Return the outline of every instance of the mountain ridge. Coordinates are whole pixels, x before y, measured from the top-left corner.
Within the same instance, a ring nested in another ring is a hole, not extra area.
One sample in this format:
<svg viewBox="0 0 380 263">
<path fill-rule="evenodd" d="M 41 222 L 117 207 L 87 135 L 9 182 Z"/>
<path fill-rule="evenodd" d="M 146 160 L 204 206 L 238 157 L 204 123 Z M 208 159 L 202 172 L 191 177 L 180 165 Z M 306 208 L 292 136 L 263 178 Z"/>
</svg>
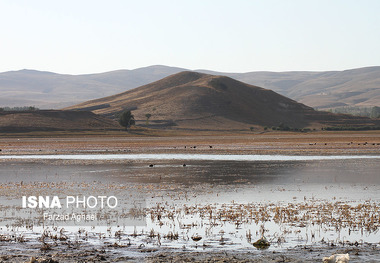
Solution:
<svg viewBox="0 0 380 263">
<path fill-rule="evenodd" d="M 76 75 L 60 74 L 52 72 L 31 70 L 12 71 L 0 73 L 0 91 L 2 95 L 0 99 L 0 107 L 9 106 L 34 106 L 42 108 L 62 108 L 89 100 L 103 97 L 141 86 L 185 70 L 184 68 L 157 65 L 131 70 L 119 70 L 93 74 Z M 205 70 L 195 70 L 201 73 L 211 73 L 215 75 L 225 75 L 246 83 L 269 89 L 315 108 L 324 109 L 346 106 L 368 107 L 373 106 L 380 106 L 380 67 L 375 66 L 341 71 L 293 71 L 281 72 L 257 71 L 242 73 L 230 73 Z"/>
</svg>

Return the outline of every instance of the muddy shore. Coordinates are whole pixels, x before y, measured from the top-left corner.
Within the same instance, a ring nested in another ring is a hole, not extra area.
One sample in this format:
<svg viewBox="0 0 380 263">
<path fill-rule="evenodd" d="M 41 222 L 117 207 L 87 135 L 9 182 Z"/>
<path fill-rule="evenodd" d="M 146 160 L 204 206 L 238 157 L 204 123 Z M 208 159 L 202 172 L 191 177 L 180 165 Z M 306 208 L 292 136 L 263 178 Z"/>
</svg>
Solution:
<svg viewBox="0 0 380 263">
<path fill-rule="evenodd" d="M 370 154 L 380 154 L 380 132 L 376 131 L 369 132 L 336 132 L 282 133 L 277 132 L 254 134 L 198 135 L 153 137 L 143 136 L 109 136 L 105 135 L 61 136 L 52 135 L 44 137 L 38 136 L 28 136 L 22 135 L 6 137 L 0 137 L 0 154 L 6 155 L 31 154 L 58 154 L 105 153 L 109 154 L 116 153 L 187 153 L 230 154 L 276 154 L 299 155 L 329 155 L 336 154 L 347 155 Z"/>
</svg>

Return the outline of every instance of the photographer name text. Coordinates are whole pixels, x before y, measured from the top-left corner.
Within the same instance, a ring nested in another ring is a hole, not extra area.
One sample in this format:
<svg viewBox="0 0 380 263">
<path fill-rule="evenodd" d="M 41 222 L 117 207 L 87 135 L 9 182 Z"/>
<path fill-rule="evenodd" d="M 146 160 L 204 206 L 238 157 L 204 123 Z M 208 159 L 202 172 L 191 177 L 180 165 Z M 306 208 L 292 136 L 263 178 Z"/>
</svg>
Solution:
<svg viewBox="0 0 380 263">
<path fill-rule="evenodd" d="M 80 222 L 93 221 L 97 220 L 96 214 L 78 214 L 74 213 L 68 214 L 54 214 L 44 213 L 43 216 L 43 220 L 46 221 L 46 220 L 51 221 L 71 221 Z"/>
</svg>

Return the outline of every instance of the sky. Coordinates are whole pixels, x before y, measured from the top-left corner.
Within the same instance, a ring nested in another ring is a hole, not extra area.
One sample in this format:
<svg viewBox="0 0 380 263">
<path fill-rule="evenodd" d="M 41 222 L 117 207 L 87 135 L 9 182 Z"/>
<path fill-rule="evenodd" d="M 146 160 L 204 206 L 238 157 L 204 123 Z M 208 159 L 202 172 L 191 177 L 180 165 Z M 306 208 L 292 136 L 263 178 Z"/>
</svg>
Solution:
<svg viewBox="0 0 380 263">
<path fill-rule="evenodd" d="M 196 0 L 53 0 L 0 0 L 0 72 L 24 69 L 32 69 L 67 74 L 79 74 L 96 73 L 122 69 L 132 69 L 154 65 L 163 65 L 193 69 L 206 69 L 224 72 L 277 71 L 314 71 L 341 70 L 371 66 L 380 66 L 380 0 Z"/>
</svg>

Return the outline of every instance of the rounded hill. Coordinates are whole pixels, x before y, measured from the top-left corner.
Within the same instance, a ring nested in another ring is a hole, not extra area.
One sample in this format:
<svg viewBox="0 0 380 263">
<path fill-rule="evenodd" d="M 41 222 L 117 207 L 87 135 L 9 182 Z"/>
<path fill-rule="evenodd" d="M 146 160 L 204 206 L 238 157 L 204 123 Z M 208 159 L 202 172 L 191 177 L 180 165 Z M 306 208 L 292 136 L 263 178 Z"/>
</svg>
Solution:
<svg viewBox="0 0 380 263">
<path fill-rule="evenodd" d="M 324 122 L 329 123 L 342 118 L 356 123 L 358 119 L 345 116 L 316 111 L 311 108 L 272 91 L 244 83 L 228 77 L 204 74 L 190 71 L 185 71 L 170 76 L 155 82 L 122 93 L 107 97 L 82 103 L 68 108 L 78 110 L 88 110 L 104 116 L 113 117 L 127 108 L 133 111 L 137 124 L 161 127 L 175 126 L 176 128 L 193 129 L 241 129 L 253 126 L 275 126 L 284 125 L 297 128 L 309 127 Z M 359 117 L 359 122 L 364 120 Z"/>
</svg>

